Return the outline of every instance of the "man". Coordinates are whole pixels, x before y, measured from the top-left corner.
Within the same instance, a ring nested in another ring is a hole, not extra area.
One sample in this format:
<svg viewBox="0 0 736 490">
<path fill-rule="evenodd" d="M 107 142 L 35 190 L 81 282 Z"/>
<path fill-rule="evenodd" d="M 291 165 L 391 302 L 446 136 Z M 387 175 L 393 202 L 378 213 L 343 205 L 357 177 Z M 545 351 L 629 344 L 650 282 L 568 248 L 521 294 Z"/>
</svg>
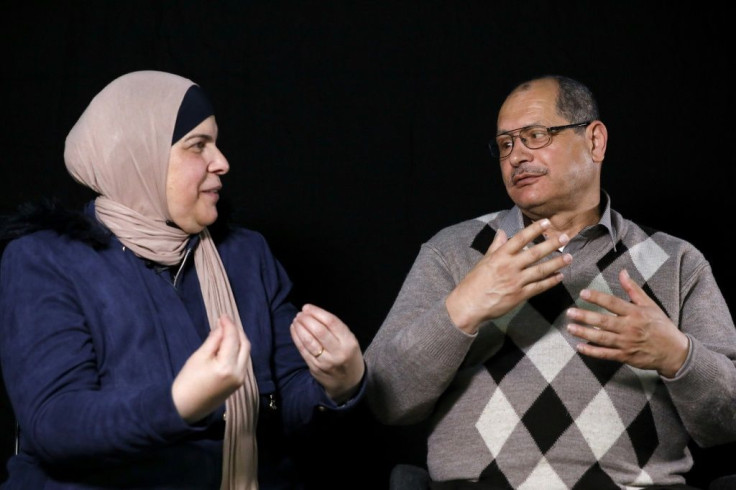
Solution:
<svg viewBox="0 0 736 490">
<path fill-rule="evenodd" d="M 702 447 L 736 440 L 736 328 L 707 261 L 689 242 L 636 225 L 613 210 L 600 182 L 608 135 L 590 90 L 573 79 L 549 75 L 518 85 L 501 105 L 491 152 L 499 159 L 502 177 L 514 207 L 445 228 L 423 245 L 388 316 L 365 353 L 368 370 L 368 402 L 379 420 L 390 425 L 428 421 L 427 462 L 433 489 L 477 488 L 534 489 L 688 488 L 683 476 L 693 465 L 687 445 L 691 438 Z"/>
</svg>

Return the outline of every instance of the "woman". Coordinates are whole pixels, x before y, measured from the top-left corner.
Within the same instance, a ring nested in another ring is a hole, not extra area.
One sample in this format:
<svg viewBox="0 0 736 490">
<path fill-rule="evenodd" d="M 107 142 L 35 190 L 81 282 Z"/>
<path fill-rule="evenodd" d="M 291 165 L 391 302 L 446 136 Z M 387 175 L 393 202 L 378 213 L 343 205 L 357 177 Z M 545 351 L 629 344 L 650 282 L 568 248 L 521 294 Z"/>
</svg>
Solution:
<svg viewBox="0 0 736 490">
<path fill-rule="evenodd" d="M 216 145 L 217 126 L 211 104 L 197 84 L 177 75 L 145 70 L 122 76 L 105 87 L 91 102 L 66 138 L 65 163 L 72 177 L 98 194 L 80 216 L 54 208 L 28 211 L 6 227 L 5 238 L 14 238 L 5 248 L 0 269 L 0 357 L 7 389 L 19 426 L 19 453 L 8 461 L 9 478 L 3 488 L 180 488 L 219 489 L 298 488 L 285 449 L 286 436 L 307 429 L 317 409 L 348 410 L 362 397 L 364 366 L 357 339 L 341 321 L 318 307 L 306 305 L 301 316 L 288 300 L 290 281 L 260 234 L 240 227 L 214 232 L 221 179 L 230 166 Z"/>
</svg>

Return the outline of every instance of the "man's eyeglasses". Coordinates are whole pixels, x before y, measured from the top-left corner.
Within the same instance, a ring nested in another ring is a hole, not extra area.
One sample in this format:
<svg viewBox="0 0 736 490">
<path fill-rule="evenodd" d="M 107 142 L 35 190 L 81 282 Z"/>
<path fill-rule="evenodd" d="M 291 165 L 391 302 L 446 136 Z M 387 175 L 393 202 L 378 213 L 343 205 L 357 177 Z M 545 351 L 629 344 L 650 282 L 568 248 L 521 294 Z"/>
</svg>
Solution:
<svg viewBox="0 0 736 490">
<path fill-rule="evenodd" d="M 562 130 L 588 126 L 592 121 L 584 122 L 560 126 L 551 127 L 537 126 L 528 126 L 517 130 L 509 131 L 498 135 L 489 144 L 489 148 L 492 156 L 501 159 L 508 157 L 511 153 L 514 147 L 514 138 L 518 137 L 521 142 L 529 149 L 540 149 L 551 144 L 553 136 Z"/>
</svg>

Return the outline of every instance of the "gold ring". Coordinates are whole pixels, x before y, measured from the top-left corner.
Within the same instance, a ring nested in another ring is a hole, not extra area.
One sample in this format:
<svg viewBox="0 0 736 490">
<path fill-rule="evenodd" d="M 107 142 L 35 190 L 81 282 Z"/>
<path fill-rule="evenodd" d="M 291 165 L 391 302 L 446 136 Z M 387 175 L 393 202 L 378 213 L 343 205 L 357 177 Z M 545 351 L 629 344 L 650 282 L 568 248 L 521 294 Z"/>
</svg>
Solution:
<svg viewBox="0 0 736 490">
<path fill-rule="evenodd" d="M 314 354 L 312 355 L 316 358 L 319 358 L 324 352 L 324 346 L 322 346 L 320 351 L 316 354 Z"/>
</svg>

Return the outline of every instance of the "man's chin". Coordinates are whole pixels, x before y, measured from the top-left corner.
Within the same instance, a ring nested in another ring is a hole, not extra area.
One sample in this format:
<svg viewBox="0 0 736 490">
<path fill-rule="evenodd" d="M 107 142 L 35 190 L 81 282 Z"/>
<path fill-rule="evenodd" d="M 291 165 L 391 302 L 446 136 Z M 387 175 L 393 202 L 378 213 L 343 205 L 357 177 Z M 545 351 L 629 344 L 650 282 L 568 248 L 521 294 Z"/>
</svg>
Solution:
<svg viewBox="0 0 736 490">
<path fill-rule="evenodd" d="M 512 200 L 519 208 L 524 209 L 533 208 L 544 204 L 545 200 L 541 197 L 539 192 L 530 186 L 526 186 L 512 189 L 509 194 Z"/>
</svg>

